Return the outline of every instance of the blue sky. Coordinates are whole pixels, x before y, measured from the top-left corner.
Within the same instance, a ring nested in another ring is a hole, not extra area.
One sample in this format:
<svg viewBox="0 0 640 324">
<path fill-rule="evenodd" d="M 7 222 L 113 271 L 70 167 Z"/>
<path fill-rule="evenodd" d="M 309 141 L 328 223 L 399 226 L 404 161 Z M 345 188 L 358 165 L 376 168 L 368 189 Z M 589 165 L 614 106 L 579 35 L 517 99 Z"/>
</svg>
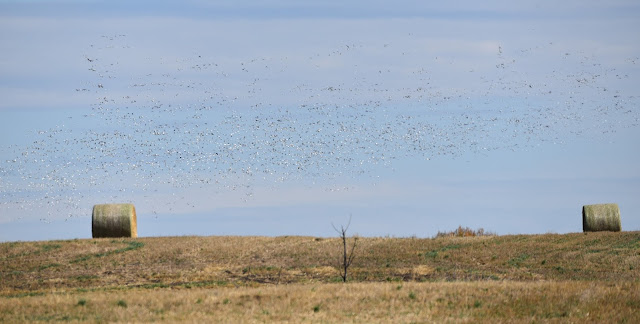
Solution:
<svg viewBox="0 0 640 324">
<path fill-rule="evenodd" d="M 133 202 L 138 210 L 139 236 L 180 235 L 335 235 L 331 226 L 352 219 L 352 231 L 364 236 L 428 236 L 462 225 L 506 234 L 581 232 L 581 208 L 583 204 L 616 202 L 621 206 L 623 230 L 640 230 L 640 173 L 638 88 L 640 56 L 639 7 L 634 1 L 588 2 L 468 2 L 457 5 L 412 3 L 342 2 L 247 1 L 243 2 L 155 2 L 0 1 L 0 225 L 0 241 L 90 238 L 91 208 L 96 203 Z"/>
</svg>

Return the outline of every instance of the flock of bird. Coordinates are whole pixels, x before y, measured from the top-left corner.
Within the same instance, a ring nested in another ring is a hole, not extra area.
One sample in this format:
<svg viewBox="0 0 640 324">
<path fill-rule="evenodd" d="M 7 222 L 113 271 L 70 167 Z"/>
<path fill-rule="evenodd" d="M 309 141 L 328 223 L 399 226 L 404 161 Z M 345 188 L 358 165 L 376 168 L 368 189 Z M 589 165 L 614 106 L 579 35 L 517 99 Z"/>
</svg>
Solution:
<svg viewBox="0 0 640 324">
<path fill-rule="evenodd" d="M 250 200 L 255 186 L 286 186 L 288 182 L 331 188 L 364 178 L 372 178 L 399 159 L 428 159 L 483 154 L 496 150 L 526 150 L 547 142 L 561 143 L 577 136 L 594 136 L 624 127 L 638 127 L 639 115 L 637 98 L 610 87 L 613 79 L 623 80 L 628 76 L 589 57 L 573 53 L 558 55 L 554 68 L 536 76 L 526 65 L 535 55 L 535 49 L 515 51 L 497 48 L 493 60 L 472 71 L 447 73 L 448 64 L 455 70 L 455 60 L 442 57 L 424 59 L 418 52 L 408 59 L 407 50 L 387 44 L 352 44 L 302 57 L 227 58 L 217 60 L 214 53 L 197 53 L 181 58 L 140 57 L 126 64 L 117 58 L 136 57 L 125 35 L 103 37 L 81 57 L 87 67 L 87 81 L 75 90 L 96 97 L 79 116 L 70 116 L 67 123 L 38 131 L 32 145 L 16 148 L 16 157 L 0 162 L 0 209 L 39 211 L 44 222 L 59 217 L 85 216 L 92 203 L 147 199 L 154 213 L 170 213 L 175 201 L 157 200 L 165 192 L 196 206 L 197 202 L 184 197 L 191 188 L 215 194 L 234 190 Z M 367 64 L 369 51 L 386 51 L 389 56 L 415 63 L 410 71 L 394 61 Z M 468 84 L 458 79 L 469 78 Z"/>
</svg>

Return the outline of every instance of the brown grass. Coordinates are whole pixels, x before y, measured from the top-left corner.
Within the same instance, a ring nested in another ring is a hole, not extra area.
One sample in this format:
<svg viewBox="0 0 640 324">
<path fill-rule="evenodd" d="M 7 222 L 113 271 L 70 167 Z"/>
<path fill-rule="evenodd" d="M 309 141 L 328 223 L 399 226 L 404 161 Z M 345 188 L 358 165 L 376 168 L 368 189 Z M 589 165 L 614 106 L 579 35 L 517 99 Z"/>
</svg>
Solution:
<svg viewBox="0 0 640 324">
<path fill-rule="evenodd" d="M 147 290 L 140 289 L 90 292 L 47 293 L 46 295 L 7 299 L 0 301 L 0 322 L 71 321 L 114 322 L 222 322 L 227 323 L 250 322 L 357 322 L 362 323 L 487 322 L 529 323 L 533 321 L 546 322 L 636 322 L 640 319 L 637 310 L 640 305 L 640 284 L 633 282 L 610 284 L 594 282 L 504 282 L 377 283 L 317 284 L 208 289 L 202 288 L 159 289 Z"/>
<path fill-rule="evenodd" d="M 16 242 L 0 244 L 0 322 L 47 320 L 132 321 L 178 320 L 201 321 L 220 320 L 214 313 L 243 321 L 356 321 L 411 322 L 448 321 L 510 321 L 510 316 L 521 321 L 595 321 L 640 320 L 639 315 L 628 315 L 640 306 L 640 232 L 597 233 L 462 237 L 449 237 L 429 239 L 403 238 L 360 238 L 356 258 L 351 268 L 350 285 L 333 284 L 341 279 L 338 271 L 341 243 L 337 238 L 291 237 L 181 237 L 77 240 L 40 242 Z M 121 299 L 127 307 L 116 305 Z"/>
</svg>

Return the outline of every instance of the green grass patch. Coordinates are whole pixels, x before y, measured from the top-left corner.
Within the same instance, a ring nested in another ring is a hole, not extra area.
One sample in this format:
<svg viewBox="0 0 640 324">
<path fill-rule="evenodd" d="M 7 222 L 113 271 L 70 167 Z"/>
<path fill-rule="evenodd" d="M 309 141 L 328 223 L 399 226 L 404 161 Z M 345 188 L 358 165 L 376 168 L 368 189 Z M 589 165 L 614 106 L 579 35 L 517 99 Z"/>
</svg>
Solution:
<svg viewBox="0 0 640 324">
<path fill-rule="evenodd" d="M 599 239 L 593 239 L 595 240 L 588 241 L 583 244 L 585 246 L 599 245 L 601 242 L 601 240 Z"/>
<path fill-rule="evenodd" d="M 192 282 L 181 284 L 186 287 L 188 285 L 189 287 L 200 288 L 204 288 L 222 286 L 227 286 L 229 283 L 227 281 L 209 280 L 208 281 L 204 281 Z"/>
<path fill-rule="evenodd" d="M 45 244 L 41 246 L 40 245 L 41 251 L 42 252 L 47 252 L 53 250 L 58 249 L 62 247 L 60 244 Z"/>
<path fill-rule="evenodd" d="M 44 252 L 45 253 L 53 250 L 60 249 L 62 245 L 55 243 L 49 243 L 34 247 L 39 249 L 35 250 L 27 251 L 11 255 L 7 255 L 3 258 L 7 259 L 11 259 L 23 257 L 31 255 L 39 255 Z M 19 243 L 13 242 L 7 245 L 7 252 L 12 248 L 19 246 Z"/>
<path fill-rule="evenodd" d="M 510 265 L 514 267 L 520 267 L 524 261 L 528 259 L 531 256 L 528 254 L 524 253 L 522 254 L 509 260 L 508 263 Z"/>
<path fill-rule="evenodd" d="M 27 297 L 42 296 L 46 294 L 43 292 L 24 292 L 26 293 L 22 293 L 9 295 L 3 296 L 6 298 L 20 298 Z"/>
<path fill-rule="evenodd" d="M 438 256 L 440 252 L 444 252 L 452 250 L 459 249 L 465 246 L 466 245 L 458 244 L 452 244 L 444 246 L 438 249 L 432 250 L 430 251 L 425 253 L 425 258 L 430 259 L 436 259 Z M 444 258 L 448 258 L 450 256 L 448 255 L 444 255 Z"/>
<path fill-rule="evenodd" d="M 445 251 L 451 250 L 458 249 L 464 246 L 460 244 L 449 244 L 451 245 L 447 245 L 441 248 L 440 251 L 444 252 Z"/>
<path fill-rule="evenodd" d="M 103 257 L 135 250 L 143 247 L 144 243 L 137 241 L 128 242 L 127 246 L 122 248 L 106 252 L 100 253 L 92 254 L 81 256 L 69 262 L 71 263 L 77 263 L 86 261 L 95 258 L 101 258 Z M 119 242 L 117 241 L 113 241 L 110 243 L 126 243 L 126 241 Z"/>
<path fill-rule="evenodd" d="M 640 237 L 637 237 L 637 238 L 630 240 L 626 242 L 622 242 L 613 246 L 613 248 L 620 249 L 640 249 Z"/>
<path fill-rule="evenodd" d="M 437 250 L 433 250 L 425 253 L 425 257 L 428 258 L 434 259 L 438 256 L 438 252 Z"/>
<path fill-rule="evenodd" d="M 144 284 L 134 287 L 137 287 L 145 289 L 152 289 L 163 288 L 167 288 L 171 287 L 167 284 L 161 283 L 153 283 L 151 284 Z M 132 288 L 134 288 L 133 286 Z"/>
<path fill-rule="evenodd" d="M 88 281 L 96 279 L 98 279 L 98 276 L 94 275 L 79 275 L 72 278 L 78 281 Z"/>
</svg>

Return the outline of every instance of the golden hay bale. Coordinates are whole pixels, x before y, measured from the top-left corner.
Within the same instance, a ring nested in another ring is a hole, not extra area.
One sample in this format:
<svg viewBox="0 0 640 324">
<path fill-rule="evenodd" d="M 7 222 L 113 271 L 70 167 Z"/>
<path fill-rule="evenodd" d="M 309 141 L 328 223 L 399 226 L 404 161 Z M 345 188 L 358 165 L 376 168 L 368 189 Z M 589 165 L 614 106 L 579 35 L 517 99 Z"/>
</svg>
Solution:
<svg viewBox="0 0 640 324">
<path fill-rule="evenodd" d="M 98 204 L 93 207 L 92 220 L 92 234 L 93 238 L 108 237 L 137 237 L 137 221 L 135 208 L 133 204 Z"/>
<path fill-rule="evenodd" d="M 592 231 L 621 231 L 621 221 L 619 208 L 617 204 L 597 204 L 593 205 L 587 205 L 583 206 L 582 214 L 583 218 L 583 232 Z"/>
</svg>

